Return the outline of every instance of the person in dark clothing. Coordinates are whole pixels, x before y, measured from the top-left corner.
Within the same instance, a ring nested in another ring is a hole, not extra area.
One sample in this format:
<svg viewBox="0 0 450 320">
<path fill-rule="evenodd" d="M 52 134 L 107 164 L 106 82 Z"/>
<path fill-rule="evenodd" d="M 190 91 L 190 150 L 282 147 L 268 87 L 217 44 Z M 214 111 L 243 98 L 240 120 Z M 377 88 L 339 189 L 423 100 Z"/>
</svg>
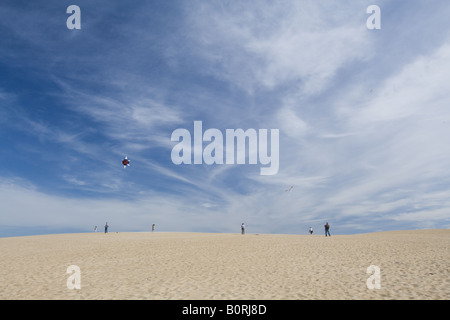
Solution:
<svg viewBox="0 0 450 320">
<path fill-rule="evenodd" d="M 330 227 L 327 221 L 325 225 L 324 224 L 325 230 L 325 236 L 331 236 L 330 232 L 329 231 Z"/>
</svg>

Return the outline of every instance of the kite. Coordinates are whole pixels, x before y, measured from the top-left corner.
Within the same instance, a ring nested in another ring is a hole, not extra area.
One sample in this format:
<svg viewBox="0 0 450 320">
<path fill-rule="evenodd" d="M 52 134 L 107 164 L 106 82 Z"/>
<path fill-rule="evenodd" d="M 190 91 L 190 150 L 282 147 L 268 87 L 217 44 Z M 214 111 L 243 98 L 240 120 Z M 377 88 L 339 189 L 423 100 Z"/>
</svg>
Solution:
<svg viewBox="0 0 450 320">
<path fill-rule="evenodd" d="M 125 157 L 122 161 L 122 163 L 124 167 L 125 168 L 130 165 L 130 160 L 126 158 L 128 157 L 126 155 Z"/>
<path fill-rule="evenodd" d="M 290 192 L 293 188 L 293 186 L 290 186 L 290 188 L 285 190 L 285 192 Z"/>
</svg>

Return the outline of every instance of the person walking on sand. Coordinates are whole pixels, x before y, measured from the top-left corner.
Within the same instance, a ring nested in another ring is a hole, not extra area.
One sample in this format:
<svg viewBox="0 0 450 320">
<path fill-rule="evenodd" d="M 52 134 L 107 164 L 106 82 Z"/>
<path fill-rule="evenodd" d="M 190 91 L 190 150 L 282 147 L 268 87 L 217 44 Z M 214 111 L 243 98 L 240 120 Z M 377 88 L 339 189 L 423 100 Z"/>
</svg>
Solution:
<svg viewBox="0 0 450 320">
<path fill-rule="evenodd" d="M 330 227 L 327 221 L 325 225 L 324 224 L 325 230 L 325 236 L 331 236 L 330 232 L 329 231 Z"/>
<path fill-rule="evenodd" d="M 244 235 L 245 233 L 245 225 L 246 224 L 242 223 L 241 228 L 241 234 Z"/>
<path fill-rule="evenodd" d="M 108 233 L 108 228 L 109 226 L 107 222 L 106 223 L 104 229 L 105 227 L 105 233 Z"/>
</svg>

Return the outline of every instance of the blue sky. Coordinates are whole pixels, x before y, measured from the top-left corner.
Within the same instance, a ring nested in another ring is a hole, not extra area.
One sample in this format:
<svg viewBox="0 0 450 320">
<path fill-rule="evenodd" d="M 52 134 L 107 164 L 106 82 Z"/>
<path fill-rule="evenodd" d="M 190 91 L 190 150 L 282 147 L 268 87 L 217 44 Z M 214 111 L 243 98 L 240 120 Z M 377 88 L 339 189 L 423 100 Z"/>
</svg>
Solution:
<svg viewBox="0 0 450 320">
<path fill-rule="evenodd" d="M 446 1 L 224 1 L 135 1 L 131 4 L 120 1 L 47 1 L 1 1 L 0 8 L 0 153 L 3 161 L 0 171 L 0 236 L 71 232 L 89 232 L 108 221 L 111 231 L 149 231 L 154 222 L 159 231 L 236 232 L 244 221 L 250 233 L 283 233 L 306 234 L 310 226 L 322 234 L 324 222 L 330 222 L 332 234 L 347 234 L 399 229 L 450 228 L 450 97 L 450 34 L 448 26 L 450 7 Z M 171 134 L 177 127 L 192 131 L 195 120 L 202 121 L 204 129 L 279 129 L 279 172 L 275 175 L 260 176 L 260 165 L 175 165 L 171 159 Z M 381 30 L 368 30 L 366 8 L 373 3 L 381 7 Z M 66 8 L 73 3 L 81 8 L 81 30 L 68 30 Z M 124 170 L 120 162 L 126 154 L 132 165 Z"/>
</svg>

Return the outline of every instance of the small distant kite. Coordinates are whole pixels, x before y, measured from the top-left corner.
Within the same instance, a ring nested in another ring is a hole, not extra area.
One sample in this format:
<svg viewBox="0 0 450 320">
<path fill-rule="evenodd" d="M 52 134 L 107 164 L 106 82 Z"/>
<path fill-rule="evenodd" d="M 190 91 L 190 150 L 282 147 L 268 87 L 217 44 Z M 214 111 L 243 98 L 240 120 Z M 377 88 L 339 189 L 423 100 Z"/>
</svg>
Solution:
<svg viewBox="0 0 450 320">
<path fill-rule="evenodd" d="M 374 89 L 372 89 L 371 88 L 370 93 L 373 93 L 374 91 Z"/>
<path fill-rule="evenodd" d="M 128 157 L 126 155 L 125 157 L 122 161 L 122 163 L 124 167 L 125 168 L 130 165 L 130 160 L 126 158 Z"/>
<path fill-rule="evenodd" d="M 290 186 L 290 188 L 285 190 L 285 192 L 290 192 L 293 188 L 293 186 Z"/>
</svg>

